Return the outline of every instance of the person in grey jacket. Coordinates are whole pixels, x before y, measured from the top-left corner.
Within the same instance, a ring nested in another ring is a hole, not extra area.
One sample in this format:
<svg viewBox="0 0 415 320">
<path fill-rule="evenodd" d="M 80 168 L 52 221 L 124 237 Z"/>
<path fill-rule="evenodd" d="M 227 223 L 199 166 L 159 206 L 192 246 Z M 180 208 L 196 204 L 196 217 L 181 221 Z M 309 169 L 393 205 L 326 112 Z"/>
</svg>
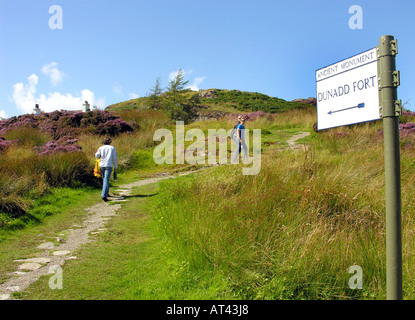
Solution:
<svg viewBox="0 0 415 320">
<path fill-rule="evenodd" d="M 101 197 L 104 201 L 108 201 L 109 193 L 109 181 L 113 168 L 116 173 L 118 163 L 117 154 L 115 147 L 110 145 L 112 141 L 110 137 L 106 137 L 103 142 L 104 145 L 99 148 L 95 155 L 96 159 L 100 159 L 100 168 L 103 179 L 103 185 Z"/>
</svg>

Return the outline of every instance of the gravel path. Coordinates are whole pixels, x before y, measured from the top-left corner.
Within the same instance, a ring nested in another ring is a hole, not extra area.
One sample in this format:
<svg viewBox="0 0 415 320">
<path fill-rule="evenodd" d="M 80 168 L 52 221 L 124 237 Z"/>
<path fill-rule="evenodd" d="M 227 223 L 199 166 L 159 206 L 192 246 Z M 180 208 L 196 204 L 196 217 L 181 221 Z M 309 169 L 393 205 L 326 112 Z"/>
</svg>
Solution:
<svg viewBox="0 0 415 320">
<path fill-rule="evenodd" d="M 163 180 L 193 173 L 194 171 L 189 171 L 174 175 L 165 174 L 158 177 L 141 180 L 133 183 L 122 185 L 116 192 L 121 196 L 117 197 L 110 197 L 111 203 L 101 202 L 91 207 L 86 209 L 88 213 L 82 225 L 73 225 L 71 229 L 63 231 L 57 235 L 64 236 L 64 232 L 68 233 L 66 240 L 57 236 L 58 241 L 63 241 L 60 245 L 56 246 L 51 242 L 45 242 L 32 250 L 39 252 L 38 257 L 18 260 L 14 261 L 19 264 L 16 271 L 9 274 L 10 279 L 0 285 L 0 300 L 14 300 L 12 293 L 25 291 L 31 284 L 35 282 L 42 276 L 50 275 L 49 285 L 58 285 L 58 281 L 56 277 L 52 279 L 53 275 L 57 275 L 67 260 L 76 259 L 73 253 L 81 246 L 89 242 L 94 241 L 94 235 L 106 231 L 105 226 L 106 222 L 116 215 L 121 206 L 121 202 L 128 201 L 123 196 L 130 196 L 133 187 L 148 185 Z"/>
<path fill-rule="evenodd" d="M 305 145 L 299 144 L 296 141 L 300 139 L 304 138 L 310 135 L 310 132 L 302 132 L 298 134 L 293 136 L 289 139 L 288 138 L 287 142 L 289 146 L 288 148 L 294 150 L 299 149 L 303 147 L 307 147 Z"/>
</svg>

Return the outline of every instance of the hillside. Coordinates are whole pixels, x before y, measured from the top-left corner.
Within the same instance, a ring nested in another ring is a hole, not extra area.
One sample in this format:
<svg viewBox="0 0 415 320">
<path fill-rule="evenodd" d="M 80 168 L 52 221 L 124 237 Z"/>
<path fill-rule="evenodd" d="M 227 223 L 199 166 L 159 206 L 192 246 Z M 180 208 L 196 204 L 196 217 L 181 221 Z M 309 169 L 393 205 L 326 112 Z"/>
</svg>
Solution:
<svg viewBox="0 0 415 320">
<path fill-rule="evenodd" d="M 90 125 L 100 114 L 71 115 L 51 121 L 50 115 L 44 115 L 40 124 L 29 117 L 22 117 L 9 124 L 18 126 L 4 133 L 4 141 L 15 141 L 0 153 L 0 222 L 0 299 L 3 288 L 17 288 L 14 282 L 22 279 L 8 276 L 19 267 L 17 262 L 24 258 L 31 259 L 39 254 L 38 245 L 57 238 L 56 246 L 72 245 L 73 234 L 89 233 L 93 241 L 76 250 L 76 259 L 71 259 L 64 267 L 63 290 L 50 290 L 48 277 L 42 277 L 27 290 L 22 287 L 18 292 L 5 292 L 12 298 L 29 299 L 106 299 L 129 300 L 162 299 L 190 300 L 195 299 L 255 300 L 302 299 L 385 299 L 386 285 L 384 269 L 385 254 L 384 177 L 382 161 L 384 153 L 382 126 L 380 121 L 313 132 L 317 112 L 314 107 L 295 109 L 248 121 L 247 129 L 261 128 L 261 167 L 257 175 L 244 175 L 242 170 L 254 164 L 196 164 L 185 163 L 155 164 L 153 151 L 158 144 L 153 135 L 160 128 L 174 129 L 174 123 L 161 111 L 139 108 L 124 102 L 102 119 L 114 118 L 109 123 L 124 121 L 131 124 L 133 129 L 114 135 L 113 142 L 119 156 L 120 168 L 118 181 L 111 180 L 111 190 L 115 195 L 132 191 L 121 204 L 100 202 L 100 186 L 85 185 L 85 179 L 92 176 L 94 154 L 101 143 L 100 133 Z M 400 119 L 402 186 L 402 223 L 405 296 L 412 300 L 415 296 L 413 266 L 414 236 L 414 189 L 411 183 L 415 178 L 415 113 L 404 112 Z M 38 150 L 54 137 L 58 138 L 59 128 L 71 130 L 83 152 L 54 152 L 40 155 Z M 199 98 L 220 112 L 239 112 L 217 91 L 204 91 Z M 231 128 L 234 122 L 228 116 L 216 121 L 200 121 L 189 124 L 185 130 L 198 129 L 205 133 L 212 129 Z M 98 231 L 90 232 L 91 223 L 100 223 L 84 209 L 100 208 L 100 216 L 108 218 L 103 209 L 111 210 L 113 219 Z M 362 290 L 352 290 L 349 285 L 352 276 L 348 271 L 354 264 L 363 268 L 365 281 Z M 292 148 L 292 141 L 304 135 L 296 147 Z M 184 175 L 173 179 L 164 179 L 180 172 Z M 223 94 L 233 102 L 235 98 L 227 91 Z M 187 91 L 180 94 L 191 96 L 194 92 Z M 186 149 L 194 141 L 185 141 Z M 255 94 L 241 93 L 253 98 Z M 49 133 L 42 128 L 54 129 Z"/>
<path fill-rule="evenodd" d="M 182 90 L 179 94 L 183 97 L 189 99 L 193 96 L 197 104 L 197 113 L 199 118 L 218 118 L 229 113 L 248 112 L 262 111 L 270 113 L 282 112 L 294 109 L 302 109 L 316 106 L 315 98 L 301 99 L 297 99 L 293 101 L 287 101 L 283 99 L 266 95 L 261 93 L 236 90 L 216 89 L 208 89 L 206 90 L 200 90 L 197 92 L 189 90 Z M 114 104 L 107 107 L 106 110 L 119 111 L 117 110 L 149 108 L 149 97 L 141 97 L 139 98 Z M 166 96 L 164 92 L 160 97 Z"/>
</svg>

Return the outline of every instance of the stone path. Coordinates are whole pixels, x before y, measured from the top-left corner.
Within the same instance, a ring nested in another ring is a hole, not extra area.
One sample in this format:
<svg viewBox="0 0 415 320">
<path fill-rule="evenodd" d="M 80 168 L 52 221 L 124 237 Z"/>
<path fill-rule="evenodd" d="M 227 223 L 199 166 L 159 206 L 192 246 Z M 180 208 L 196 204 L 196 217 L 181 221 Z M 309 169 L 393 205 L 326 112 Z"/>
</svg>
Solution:
<svg viewBox="0 0 415 320">
<path fill-rule="evenodd" d="M 296 141 L 300 139 L 304 138 L 310 135 L 310 132 L 302 132 L 298 134 L 291 137 L 291 138 L 287 140 L 288 146 L 289 144 L 288 148 L 292 150 L 296 150 L 302 148 L 307 148 L 307 146 L 300 144 L 299 145 Z"/>
<path fill-rule="evenodd" d="M 55 274 L 58 267 L 62 267 L 67 260 L 76 259 L 75 252 L 82 245 L 95 240 L 93 236 L 106 231 L 105 224 L 115 216 L 121 207 L 121 203 L 126 201 L 131 194 L 133 187 L 143 186 L 149 184 L 155 183 L 162 180 L 190 174 L 196 171 L 188 171 L 176 175 L 164 174 L 158 177 L 146 179 L 123 185 L 118 190 L 114 190 L 120 195 L 116 197 L 110 197 L 110 202 L 101 202 L 87 209 L 88 214 L 83 222 L 83 225 L 73 225 L 71 229 L 61 232 L 56 238 L 60 244 L 56 246 L 53 242 L 46 242 L 33 249 L 38 252 L 39 257 L 15 260 L 18 265 L 17 270 L 9 274 L 10 279 L 0 285 L 0 300 L 15 300 L 11 293 L 18 292 L 22 292 L 35 282 L 42 276 Z M 65 240 L 60 236 L 65 236 L 65 233 L 69 233 Z"/>
</svg>

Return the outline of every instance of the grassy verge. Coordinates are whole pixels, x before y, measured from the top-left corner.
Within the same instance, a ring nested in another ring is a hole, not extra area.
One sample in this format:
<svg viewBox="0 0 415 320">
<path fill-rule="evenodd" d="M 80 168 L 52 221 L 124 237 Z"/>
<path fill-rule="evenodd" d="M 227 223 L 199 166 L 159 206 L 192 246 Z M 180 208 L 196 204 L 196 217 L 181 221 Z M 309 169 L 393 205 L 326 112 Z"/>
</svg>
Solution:
<svg viewBox="0 0 415 320">
<path fill-rule="evenodd" d="M 168 240 L 159 237 L 155 232 L 153 221 L 149 213 L 153 199 L 158 197 L 156 184 L 134 189 L 135 199 L 126 203 L 115 217 L 108 223 L 106 232 L 98 236 L 97 241 L 86 245 L 76 253 L 77 259 L 68 262 L 64 269 L 62 290 L 50 290 L 48 286 L 48 277 L 43 277 L 29 288 L 28 292 L 20 297 L 26 299 L 84 299 L 91 300 L 112 299 L 116 300 L 181 299 L 228 299 L 234 297 L 228 291 L 228 286 L 221 276 L 209 271 L 190 270 L 187 262 L 177 257 Z"/>
<path fill-rule="evenodd" d="M 238 167 L 230 166 L 218 167 L 199 177 L 190 178 L 179 183 L 173 180 L 162 182 L 160 196 L 153 212 L 158 218 L 160 231 L 169 239 L 174 251 L 189 263 L 190 270 L 209 270 L 213 267 L 230 280 L 231 290 L 241 297 L 248 299 L 385 299 L 385 238 L 383 154 L 383 142 L 379 132 L 381 123 L 375 123 L 314 133 L 307 140 L 311 148 L 296 153 L 270 148 L 263 154 L 261 172 L 256 176 L 243 176 Z M 409 270 L 413 260 L 413 198 L 415 194 L 409 182 L 414 180 L 413 148 L 402 151 L 403 208 L 404 270 L 406 297 L 412 299 L 414 291 L 412 285 L 415 279 Z M 354 264 L 363 268 L 364 282 L 363 290 L 350 290 L 348 283 L 351 276 L 348 271 Z M 269 125 L 268 129 L 274 136 L 276 128 Z"/>
<path fill-rule="evenodd" d="M 79 224 L 86 215 L 85 209 L 95 204 L 100 197 L 100 191 L 91 189 L 55 188 L 49 194 L 41 199 L 37 200 L 37 205 L 31 214 L 28 215 L 29 221 L 22 221 L 18 219 L 13 222 L 14 228 L 0 229 L 0 281 L 7 281 L 6 273 L 12 272 L 16 270 L 16 264 L 13 260 L 37 256 L 40 252 L 35 249 L 38 245 L 44 242 L 52 242 L 56 241 L 57 234 L 69 228 L 74 224 Z"/>
<path fill-rule="evenodd" d="M 70 261 L 64 269 L 64 290 L 49 290 L 47 276 L 30 288 L 25 299 L 384 299 L 386 294 L 385 267 L 385 239 L 383 149 L 381 122 L 333 129 L 318 133 L 312 132 L 315 116 L 310 110 L 302 112 L 294 110 L 270 119 L 261 119 L 247 125 L 248 128 L 259 128 L 263 130 L 262 141 L 264 146 L 260 173 L 255 176 L 243 176 L 241 166 L 220 166 L 203 171 L 199 174 L 161 182 L 157 191 L 156 186 L 149 186 L 135 190 L 136 198 L 131 198 L 109 224 L 109 230 L 77 254 L 78 260 Z M 402 196 L 404 279 L 405 298 L 415 298 L 415 278 L 412 274 L 415 244 L 413 199 L 415 195 L 411 182 L 415 180 L 414 143 L 406 137 L 402 141 Z M 114 186 L 120 185 L 166 168 L 152 166 L 148 161 L 149 150 L 136 153 L 138 170 L 124 172 Z M 308 131 L 312 134 L 300 142 L 307 142 L 309 148 L 295 152 L 272 146 L 282 146 L 288 137 L 301 131 Z M 351 290 L 347 284 L 351 276 L 348 271 L 354 264 L 363 268 L 363 290 Z M 211 128 L 230 128 L 230 122 L 218 122 L 194 123 L 186 128 L 198 128 L 205 132 Z"/>
</svg>

